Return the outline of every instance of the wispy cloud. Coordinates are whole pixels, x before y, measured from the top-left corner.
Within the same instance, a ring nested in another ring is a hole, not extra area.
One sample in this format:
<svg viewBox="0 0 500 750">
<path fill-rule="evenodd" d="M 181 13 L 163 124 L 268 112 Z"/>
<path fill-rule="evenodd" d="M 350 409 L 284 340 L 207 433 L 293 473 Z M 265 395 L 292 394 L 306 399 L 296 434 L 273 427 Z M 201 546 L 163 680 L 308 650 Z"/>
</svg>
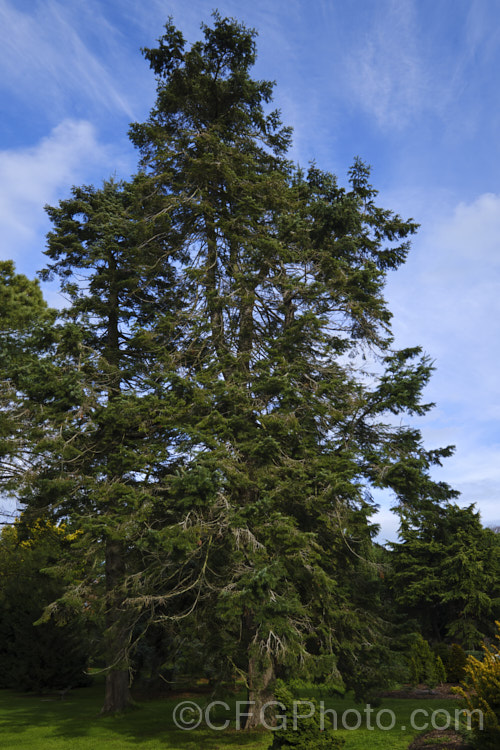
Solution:
<svg viewBox="0 0 500 750">
<path fill-rule="evenodd" d="M 4 90 L 8 85 L 10 95 L 39 100 L 43 98 L 44 110 L 55 109 L 56 116 L 61 117 L 71 110 L 86 106 L 117 110 L 132 118 L 133 114 L 127 99 L 117 78 L 103 62 L 103 56 L 95 53 L 78 32 L 82 24 L 88 25 L 93 22 L 94 39 L 106 50 L 114 44 L 114 30 L 94 3 L 85 3 L 86 12 L 82 13 L 81 7 L 76 15 L 72 3 L 64 4 L 55 0 L 35 4 L 30 13 L 18 10 L 12 0 L 0 0 L 0 72 Z M 87 27 L 86 39 L 91 38 Z"/>
<path fill-rule="evenodd" d="M 380 125 L 394 127 L 405 125 L 423 105 L 428 87 L 426 76 L 418 46 L 417 35 L 417 16 L 413 0 L 382 0 L 377 6 L 377 12 L 370 16 L 369 28 L 364 24 L 363 32 L 355 45 L 346 56 L 345 72 L 350 95 L 358 100 L 358 104 L 377 120 Z"/>
<path fill-rule="evenodd" d="M 14 259 L 21 264 L 21 270 L 29 273 L 40 265 L 43 246 L 39 245 L 41 236 L 46 232 L 47 222 L 43 208 L 44 204 L 55 202 L 63 191 L 69 192 L 70 186 L 84 176 L 88 177 L 91 165 L 106 167 L 111 161 L 109 150 L 98 142 L 93 126 L 88 122 L 67 120 L 56 127 L 50 134 L 33 147 L 0 152 L 0 258 L 5 259 Z"/>
<path fill-rule="evenodd" d="M 445 131 L 458 139 L 477 130 L 481 102 L 475 89 L 471 84 L 478 70 L 483 74 L 495 64 L 500 38 L 500 32 L 492 30 L 491 18 L 495 16 L 490 0 L 471 0 L 468 11 L 450 15 L 451 3 L 439 3 L 431 15 L 423 4 L 410 0 L 379 0 L 374 4 L 368 3 L 362 4 L 359 33 L 350 40 L 350 49 L 343 49 L 345 97 L 377 122 L 381 129 L 399 131 L 418 122 L 422 128 L 422 116 L 436 117 Z M 483 79 L 482 92 L 487 88 L 488 78 Z"/>
</svg>

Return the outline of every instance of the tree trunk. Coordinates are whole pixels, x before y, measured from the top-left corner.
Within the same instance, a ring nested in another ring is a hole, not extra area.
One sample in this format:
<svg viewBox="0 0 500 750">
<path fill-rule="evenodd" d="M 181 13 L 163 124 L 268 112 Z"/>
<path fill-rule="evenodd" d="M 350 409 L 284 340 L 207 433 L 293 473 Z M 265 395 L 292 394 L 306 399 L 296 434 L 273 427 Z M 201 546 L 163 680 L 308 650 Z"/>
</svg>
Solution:
<svg viewBox="0 0 500 750">
<path fill-rule="evenodd" d="M 128 653 L 130 624 L 128 616 L 123 607 L 123 582 L 125 571 L 125 562 L 122 544 L 115 540 L 108 540 L 106 547 L 106 564 L 105 568 L 106 576 L 107 601 L 105 642 L 106 654 L 106 662 L 109 670 L 106 677 L 105 699 L 101 714 L 122 712 L 132 705 L 129 687 Z"/>
<path fill-rule="evenodd" d="M 225 339 L 221 297 L 218 284 L 218 257 L 217 234 L 214 219 L 207 214 L 204 217 L 206 237 L 207 251 L 205 282 L 205 291 L 208 307 L 212 342 L 216 353 L 220 361 L 223 362 L 225 352 L 224 345 Z"/>
<path fill-rule="evenodd" d="M 259 658 L 250 654 L 248 666 L 248 700 L 246 713 L 249 714 L 246 718 L 244 729 L 249 730 L 257 728 L 263 724 L 264 720 L 268 726 L 272 723 L 267 712 L 264 717 L 263 710 L 266 703 L 274 699 L 274 692 L 270 686 L 275 678 L 274 664 L 272 658 L 268 656 Z"/>
<path fill-rule="evenodd" d="M 129 687 L 129 675 L 128 670 L 112 670 L 106 675 L 105 697 L 104 704 L 101 713 L 108 714 L 122 712 L 128 708 L 130 708 L 132 704 Z"/>
</svg>

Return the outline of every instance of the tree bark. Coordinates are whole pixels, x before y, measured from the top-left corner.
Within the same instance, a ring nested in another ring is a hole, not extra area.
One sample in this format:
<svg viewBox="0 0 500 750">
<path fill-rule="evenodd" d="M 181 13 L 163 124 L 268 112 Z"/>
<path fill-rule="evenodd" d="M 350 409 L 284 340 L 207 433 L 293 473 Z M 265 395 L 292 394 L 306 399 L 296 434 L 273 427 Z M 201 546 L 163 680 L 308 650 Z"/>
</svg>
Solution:
<svg viewBox="0 0 500 750">
<path fill-rule="evenodd" d="M 250 655 L 248 665 L 248 697 L 246 713 L 248 714 L 244 727 L 245 731 L 251 730 L 262 726 L 264 719 L 268 726 L 271 723 L 268 715 L 264 716 L 264 708 L 266 704 L 274 699 L 274 693 L 271 686 L 275 677 L 275 672 L 273 660 L 270 656 L 260 657 Z"/>
<path fill-rule="evenodd" d="M 105 646 L 106 650 L 106 660 L 109 670 L 106 677 L 105 698 L 101 713 L 106 714 L 122 712 L 132 705 L 129 686 L 128 652 L 130 624 L 123 608 L 123 581 L 125 569 L 125 559 L 121 542 L 114 540 L 108 540 L 106 547 L 106 561 L 105 565 L 107 600 Z"/>
<path fill-rule="evenodd" d="M 105 696 L 104 704 L 101 713 L 107 714 L 123 712 L 132 705 L 129 686 L 129 674 L 128 670 L 123 670 L 113 669 L 106 675 Z"/>
</svg>

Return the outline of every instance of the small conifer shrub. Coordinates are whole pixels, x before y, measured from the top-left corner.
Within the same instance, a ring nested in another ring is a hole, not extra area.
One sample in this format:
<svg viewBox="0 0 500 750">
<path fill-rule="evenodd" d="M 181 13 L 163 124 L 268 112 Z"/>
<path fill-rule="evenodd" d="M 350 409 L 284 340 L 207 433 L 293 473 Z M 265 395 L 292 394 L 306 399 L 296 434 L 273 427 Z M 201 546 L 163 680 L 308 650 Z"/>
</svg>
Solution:
<svg viewBox="0 0 500 750">
<path fill-rule="evenodd" d="M 467 655 L 462 647 L 458 644 L 454 643 L 451 647 L 448 662 L 448 681 L 454 683 L 459 683 L 465 678 L 465 669 L 467 661 Z"/>
<path fill-rule="evenodd" d="M 340 750 L 344 747 L 345 741 L 335 735 L 334 731 L 326 725 L 322 729 L 320 707 L 315 699 L 304 699 L 304 707 L 301 711 L 300 701 L 295 712 L 296 718 L 294 722 L 294 698 L 291 691 L 282 681 L 278 680 L 275 689 L 275 699 L 282 705 L 277 722 L 279 728 L 273 731 L 273 741 L 269 750 L 285 750 L 289 748 L 296 750 Z M 299 718 L 301 713 L 312 715 L 306 718 Z M 312 705 L 315 710 L 310 710 Z"/>
</svg>

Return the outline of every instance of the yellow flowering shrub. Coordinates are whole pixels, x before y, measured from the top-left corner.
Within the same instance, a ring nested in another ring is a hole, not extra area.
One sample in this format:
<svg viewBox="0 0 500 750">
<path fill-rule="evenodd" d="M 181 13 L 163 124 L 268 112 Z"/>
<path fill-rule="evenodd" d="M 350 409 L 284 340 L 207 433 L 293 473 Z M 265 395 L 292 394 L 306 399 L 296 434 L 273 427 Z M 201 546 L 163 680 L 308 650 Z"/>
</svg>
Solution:
<svg viewBox="0 0 500 750">
<path fill-rule="evenodd" d="M 82 532 L 78 530 L 72 532 L 68 532 L 67 525 L 63 522 L 56 524 L 48 520 L 38 519 L 29 526 L 29 538 L 21 540 L 18 545 L 23 548 L 31 548 L 41 541 L 42 538 L 48 534 L 53 534 L 57 539 L 68 541 L 74 541 Z M 16 520 L 13 528 L 17 531 L 16 523 L 19 527 L 20 520 Z"/>
<path fill-rule="evenodd" d="M 496 622 L 498 630 L 495 643 L 490 646 L 483 644 L 484 658 L 481 660 L 469 655 L 465 667 L 465 677 L 461 686 L 455 690 L 465 700 L 465 718 L 469 712 L 471 726 L 477 747 L 483 750 L 498 750 L 500 746 L 500 622 Z"/>
</svg>

